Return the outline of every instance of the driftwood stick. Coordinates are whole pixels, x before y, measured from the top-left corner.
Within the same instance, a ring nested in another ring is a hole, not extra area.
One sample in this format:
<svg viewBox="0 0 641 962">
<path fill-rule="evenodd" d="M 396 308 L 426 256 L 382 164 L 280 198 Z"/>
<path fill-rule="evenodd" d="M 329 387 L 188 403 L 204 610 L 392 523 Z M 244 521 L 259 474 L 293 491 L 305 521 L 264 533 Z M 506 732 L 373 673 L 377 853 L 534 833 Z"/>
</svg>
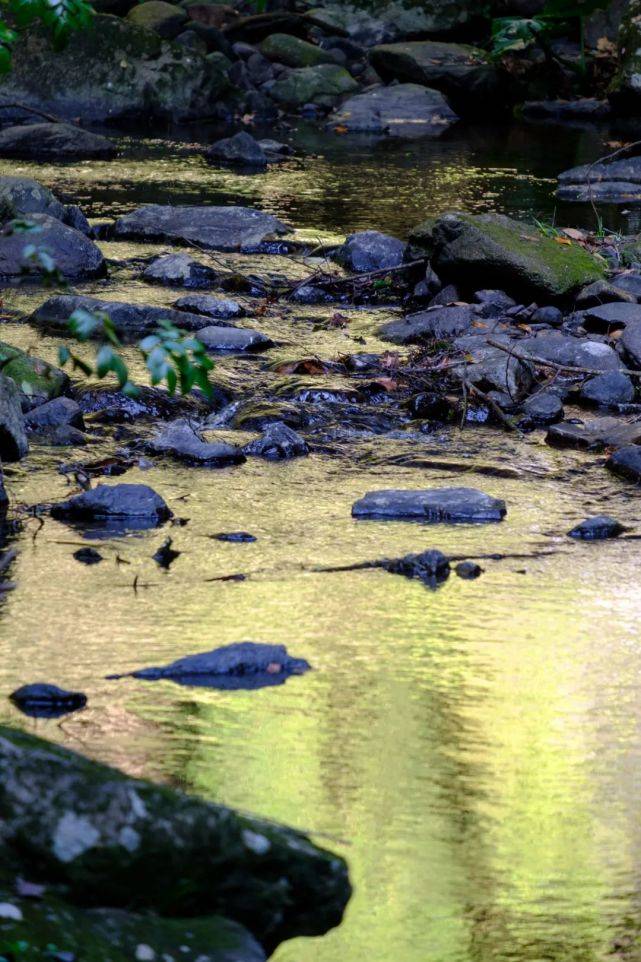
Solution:
<svg viewBox="0 0 641 962">
<path fill-rule="evenodd" d="M 0 110 L 9 109 L 19 109 L 33 114 L 54 123 L 66 123 L 62 119 L 54 115 L 45 112 L 37 108 L 33 107 L 21 102 L 0 102 Z"/>
</svg>

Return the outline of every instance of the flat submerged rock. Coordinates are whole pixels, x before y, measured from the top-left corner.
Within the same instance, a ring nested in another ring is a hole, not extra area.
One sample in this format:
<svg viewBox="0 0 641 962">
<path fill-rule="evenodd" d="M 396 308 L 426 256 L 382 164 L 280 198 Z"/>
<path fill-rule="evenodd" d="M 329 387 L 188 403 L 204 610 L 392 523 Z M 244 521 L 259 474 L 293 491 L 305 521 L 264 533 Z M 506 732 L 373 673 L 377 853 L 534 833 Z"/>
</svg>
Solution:
<svg viewBox="0 0 641 962">
<path fill-rule="evenodd" d="M 158 526 L 173 515 L 164 500 L 148 485 L 123 483 L 114 485 L 99 484 L 96 488 L 84 492 L 65 501 L 52 505 L 51 514 L 53 518 L 70 521 L 86 521 L 106 524 L 115 523 L 117 527 L 141 529 Z"/>
<path fill-rule="evenodd" d="M 356 518 L 385 519 L 407 519 L 432 523 L 479 523 L 500 522 L 507 512 L 505 502 L 472 488 L 457 487 L 451 488 L 416 490 L 405 490 L 391 489 L 368 492 L 363 498 L 355 502 L 352 508 L 352 516 Z"/>
</svg>

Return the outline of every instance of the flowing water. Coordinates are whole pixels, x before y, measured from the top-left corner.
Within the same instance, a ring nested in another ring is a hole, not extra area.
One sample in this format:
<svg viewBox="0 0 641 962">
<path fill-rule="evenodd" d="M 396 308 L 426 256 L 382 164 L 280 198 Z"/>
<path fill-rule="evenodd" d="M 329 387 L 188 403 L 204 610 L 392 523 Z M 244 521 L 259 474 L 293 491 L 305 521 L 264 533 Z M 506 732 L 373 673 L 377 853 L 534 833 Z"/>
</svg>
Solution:
<svg viewBox="0 0 641 962">
<path fill-rule="evenodd" d="M 641 522 L 638 491 L 609 477 L 600 458 L 548 448 L 538 432 L 524 441 L 487 428 L 343 436 L 336 424 L 335 442 L 307 458 L 276 464 L 252 458 L 242 467 L 216 471 L 163 464 L 125 476 L 154 486 L 187 525 L 170 529 L 181 556 L 165 573 L 150 558 L 167 533 L 161 530 L 99 542 L 105 561 L 87 568 L 72 559 L 83 534 L 56 521 L 30 522 L 16 537 L 15 589 L 0 608 L 0 689 L 7 693 L 26 681 L 45 680 L 88 692 L 89 708 L 60 722 L 29 721 L 0 699 L 0 718 L 125 769 L 309 831 L 314 839 L 348 857 L 355 893 L 342 925 L 322 939 L 294 940 L 277 949 L 277 962 L 588 962 L 641 959 L 641 657 L 638 641 L 641 598 L 637 540 L 575 544 L 564 533 L 585 515 L 608 512 L 633 528 Z M 552 174 L 602 149 L 598 132 L 470 132 L 434 143 L 350 147 L 298 135 L 317 156 L 249 179 L 207 168 L 185 143 L 131 142 L 118 162 L 54 168 L 12 164 L 11 173 L 33 173 L 100 218 L 148 201 L 230 202 L 240 196 L 300 226 L 330 233 L 372 226 L 403 234 L 422 215 L 457 206 L 552 216 Z M 261 691 L 227 692 L 132 680 L 106 681 L 104 675 L 157 663 L 243 639 L 283 643 L 316 670 Z M 506 499 L 509 514 L 501 525 L 452 527 L 353 521 L 352 502 L 371 488 L 469 484 Z M 269 359 L 382 348 L 371 331 L 389 311 L 350 311 L 346 330 L 314 330 L 318 308 L 296 308 L 291 314 L 261 318 L 257 326 L 281 340 Z M 436 591 L 377 569 L 323 574 L 311 569 L 399 555 L 432 547 L 457 555 L 513 553 L 530 557 L 483 562 L 485 573 L 472 583 L 453 576 Z M 12 502 L 29 504 L 66 497 L 69 485 L 53 468 L 72 453 L 39 448 L 7 473 Z M 108 283 L 85 288 L 115 298 L 170 303 L 176 292 L 147 287 L 123 270 Z M 262 361 L 225 359 L 216 375 L 235 386 L 274 379 Z M 7 324 L 2 336 L 55 360 L 55 338 L 40 337 L 27 325 Z M 255 544 L 223 544 L 206 536 L 235 529 L 251 531 Z M 45 295 L 20 292 L 7 294 L 4 305 L 28 308 Z M 110 243 L 110 257 L 149 252 L 152 248 Z M 98 438 L 82 456 L 98 457 L 114 445 Z M 237 571 L 250 575 L 244 582 L 205 580 Z M 269 258 L 270 269 L 293 270 L 290 262 Z"/>
</svg>

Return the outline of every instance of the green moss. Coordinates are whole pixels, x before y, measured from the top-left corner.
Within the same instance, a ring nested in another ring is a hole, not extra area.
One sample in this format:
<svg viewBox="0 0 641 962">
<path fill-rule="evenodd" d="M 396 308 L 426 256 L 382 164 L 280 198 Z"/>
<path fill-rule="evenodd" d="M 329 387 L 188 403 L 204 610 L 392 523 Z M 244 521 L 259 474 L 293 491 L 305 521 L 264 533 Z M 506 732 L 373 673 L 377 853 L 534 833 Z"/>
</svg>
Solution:
<svg viewBox="0 0 641 962">
<path fill-rule="evenodd" d="M 260 46 L 261 53 L 270 60 L 295 68 L 308 67 L 326 63 L 334 63 L 333 58 L 329 52 L 296 37 L 284 34 L 273 34 L 265 39 Z"/>
<path fill-rule="evenodd" d="M 306 103 L 330 103 L 338 96 L 356 91 L 359 86 L 346 69 L 338 65 L 322 64 L 314 67 L 306 67 L 292 70 L 288 75 L 274 84 L 271 93 L 274 98 L 285 105 L 300 106 Z"/>
<path fill-rule="evenodd" d="M 0 341 L 0 364 L 3 373 L 13 379 L 22 395 L 29 401 L 37 400 L 44 401 L 49 400 L 62 394 L 68 388 L 69 378 L 64 372 L 41 359 L 27 354 L 23 351 L 4 342 Z"/>
</svg>

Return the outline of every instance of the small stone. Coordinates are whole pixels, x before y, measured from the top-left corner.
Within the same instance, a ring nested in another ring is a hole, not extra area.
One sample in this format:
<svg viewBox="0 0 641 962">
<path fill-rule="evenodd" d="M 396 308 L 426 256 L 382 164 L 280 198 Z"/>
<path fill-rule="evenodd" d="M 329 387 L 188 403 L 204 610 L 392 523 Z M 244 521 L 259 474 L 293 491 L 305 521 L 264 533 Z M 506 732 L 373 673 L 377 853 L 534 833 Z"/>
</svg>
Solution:
<svg viewBox="0 0 641 962">
<path fill-rule="evenodd" d="M 354 503 L 352 510 L 352 517 L 383 520 L 406 519 L 428 523 L 484 523 L 501 521 L 506 513 L 506 507 L 503 501 L 471 488 L 458 487 L 418 490 L 382 490 L 369 492 L 361 499 Z"/>
<path fill-rule="evenodd" d="M 536 309 L 533 314 L 531 320 L 533 323 L 546 324 L 553 327 L 559 327 L 563 321 L 563 315 L 560 309 L 554 306 L 544 306 Z"/>
<path fill-rule="evenodd" d="M 269 460 L 284 460 L 307 455 L 309 452 L 309 448 L 305 440 L 296 432 L 282 422 L 277 421 L 267 426 L 260 438 L 246 445 L 243 449 L 245 454 L 263 457 Z"/>
<path fill-rule="evenodd" d="M 461 578 L 467 580 L 473 580 L 477 578 L 482 574 L 484 569 L 477 563 L 472 561 L 464 561 L 457 564 L 455 568 L 456 574 Z"/>
<path fill-rule="evenodd" d="M 247 532 L 241 532 L 230 532 L 229 533 L 223 532 L 212 535 L 210 537 L 215 540 L 232 543 L 251 543 L 257 540 L 255 536 Z"/>
<path fill-rule="evenodd" d="M 19 922 L 23 920 L 23 913 L 18 907 L 8 903 L 0 903 L 0 919 Z"/>
<path fill-rule="evenodd" d="M 74 552 L 73 556 L 77 561 L 86 565 L 93 565 L 99 563 L 103 560 L 103 556 L 96 550 L 90 547 L 85 548 L 81 548 Z"/>
<path fill-rule="evenodd" d="M 602 540 L 610 538 L 614 538 L 621 534 L 626 529 L 617 520 L 609 516 L 594 516 L 586 519 L 574 527 L 567 533 L 569 537 L 584 540 Z"/>
<path fill-rule="evenodd" d="M 526 401 L 523 406 L 524 415 L 535 425 L 548 425 L 557 422 L 563 418 L 564 412 L 562 401 L 558 396 L 550 392 L 545 392 L 533 396 Z"/>
<path fill-rule="evenodd" d="M 135 957 L 138 962 L 152 962 L 156 957 L 156 952 L 148 944 L 140 943 L 135 950 Z"/>
</svg>

